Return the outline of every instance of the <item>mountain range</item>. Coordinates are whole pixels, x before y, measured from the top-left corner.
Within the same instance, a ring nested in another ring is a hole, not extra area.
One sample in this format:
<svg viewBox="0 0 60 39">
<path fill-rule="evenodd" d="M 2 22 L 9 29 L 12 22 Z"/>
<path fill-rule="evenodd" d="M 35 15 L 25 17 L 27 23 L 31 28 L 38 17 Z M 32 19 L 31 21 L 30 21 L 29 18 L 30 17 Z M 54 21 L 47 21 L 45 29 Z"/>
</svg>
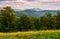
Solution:
<svg viewBox="0 0 60 39">
<path fill-rule="evenodd" d="M 48 13 L 52 13 L 50 14 L 55 15 L 58 13 L 56 12 L 60 12 L 60 10 L 45 10 L 37 8 L 32 8 L 34 9 L 26 9 L 24 10 L 14 9 L 18 17 L 19 16 L 23 14 L 26 14 L 30 16 L 39 17 L 40 17 Z"/>
</svg>

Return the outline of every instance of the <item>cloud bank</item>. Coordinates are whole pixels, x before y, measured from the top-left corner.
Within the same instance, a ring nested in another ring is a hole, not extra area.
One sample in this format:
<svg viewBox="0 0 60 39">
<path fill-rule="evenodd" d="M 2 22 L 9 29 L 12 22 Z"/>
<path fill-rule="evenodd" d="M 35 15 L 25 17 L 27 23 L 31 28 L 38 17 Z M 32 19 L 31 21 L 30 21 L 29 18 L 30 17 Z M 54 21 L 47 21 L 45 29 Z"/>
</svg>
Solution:
<svg viewBox="0 0 60 39">
<path fill-rule="evenodd" d="M 35 8 L 39 8 L 44 9 L 48 9 L 52 10 L 52 9 L 56 10 L 60 9 L 60 0 L 0 0 L 0 5 L 1 3 L 0 7 L 9 6 L 13 7 L 12 8 L 18 9 L 22 9 Z"/>
</svg>

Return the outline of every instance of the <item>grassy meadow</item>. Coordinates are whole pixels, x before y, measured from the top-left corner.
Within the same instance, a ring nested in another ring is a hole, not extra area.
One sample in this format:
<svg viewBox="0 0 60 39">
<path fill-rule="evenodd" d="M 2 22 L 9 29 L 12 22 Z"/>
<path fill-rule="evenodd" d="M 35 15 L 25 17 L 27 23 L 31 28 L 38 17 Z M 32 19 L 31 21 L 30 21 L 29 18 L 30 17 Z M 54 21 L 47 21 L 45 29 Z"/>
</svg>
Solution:
<svg viewBox="0 0 60 39">
<path fill-rule="evenodd" d="M 0 39 L 60 39 L 60 30 L 41 30 L 39 31 L 33 31 L 21 32 L 16 32 L 4 33 L 0 33 Z"/>
</svg>

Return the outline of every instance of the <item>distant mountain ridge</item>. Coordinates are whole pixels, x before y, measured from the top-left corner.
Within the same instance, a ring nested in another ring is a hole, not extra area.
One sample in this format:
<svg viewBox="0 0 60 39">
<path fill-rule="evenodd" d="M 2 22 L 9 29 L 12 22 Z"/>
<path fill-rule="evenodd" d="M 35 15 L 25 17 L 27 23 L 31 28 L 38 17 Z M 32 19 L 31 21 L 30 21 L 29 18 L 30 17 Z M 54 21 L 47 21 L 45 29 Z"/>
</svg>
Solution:
<svg viewBox="0 0 60 39">
<path fill-rule="evenodd" d="M 31 9 L 37 11 L 43 11 L 43 9 L 35 8 Z"/>
<path fill-rule="evenodd" d="M 26 14 L 30 16 L 39 17 L 40 17 L 48 13 L 49 11 L 52 15 L 56 15 L 58 11 L 59 13 L 60 11 L 60 10 L 46 10 L 35 8 L 31 9 L 27 9 L 23 10 L 15 10 L 16 14 L 19 15 Z"/>
<path fill-rule="evenodd" d="M 43 9 L 35 8 L 31 8 L 33 9 L 23 9 L 26 10 L 32 10 L 39 11 L 43 11 Z M 15 11 L 19 11 L 21 9 L 14 9 Z"/>
</svg>

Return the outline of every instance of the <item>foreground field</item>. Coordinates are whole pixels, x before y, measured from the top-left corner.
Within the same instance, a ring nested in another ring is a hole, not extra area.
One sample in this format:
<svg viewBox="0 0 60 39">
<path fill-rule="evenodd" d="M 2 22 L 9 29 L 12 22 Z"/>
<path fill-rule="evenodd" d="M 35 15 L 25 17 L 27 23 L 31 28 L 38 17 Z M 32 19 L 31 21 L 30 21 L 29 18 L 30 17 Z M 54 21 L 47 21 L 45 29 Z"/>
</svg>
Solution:
<svg viewBox="0 0 60 39">
<path fill-rule="evenodd" d="M 0 33 L 0 39 L 60 39 L 60 30 L 46 30 L 40 31 L 42 30 L 38 31 L 34 31 L 22 32 L 18 32 L 6 33 Z"/>
</svg>

